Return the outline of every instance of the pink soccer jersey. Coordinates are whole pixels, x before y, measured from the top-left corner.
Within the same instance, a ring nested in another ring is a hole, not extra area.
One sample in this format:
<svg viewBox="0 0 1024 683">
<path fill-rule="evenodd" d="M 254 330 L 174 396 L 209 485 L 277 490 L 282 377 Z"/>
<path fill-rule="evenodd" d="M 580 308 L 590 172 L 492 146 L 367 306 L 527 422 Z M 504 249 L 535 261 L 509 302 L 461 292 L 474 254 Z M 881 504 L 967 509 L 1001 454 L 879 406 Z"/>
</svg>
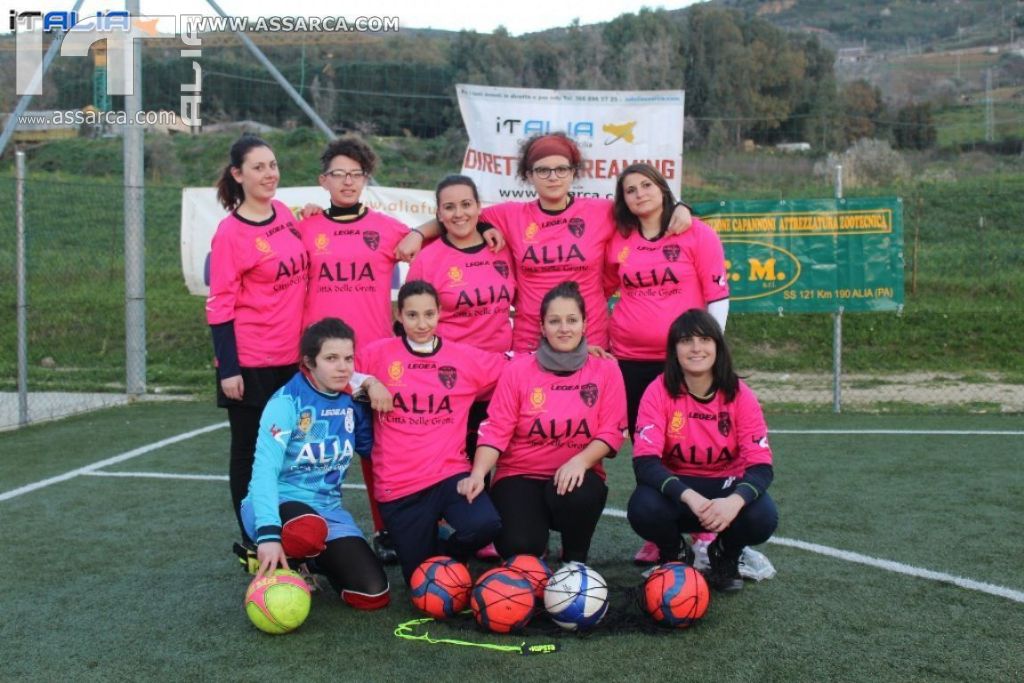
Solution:
<svg viewBox="0 0 1024 683">
<path fill-rule="evenodd" d="M 720 240 L 712 227 L 694 218 L 690 229 L 680 235 L 667 235 L 652 241 L 645 239 L 637 229 L 624 239 L 616 230 L 606 253 L 606 294 L 618 289 L 621 298 L 615 305 L 611 318 L 610 335 L 612 351 L 617 358 L 636 360 L 664 360 L 669 326 L 674 319 L 690 308 L 707 308 L 707 304 L 729 297 L 723 248 Z"/>
<path fill-rule="evenodd" d="M 433 354 L 415 353 L 409 349 L 404 338 L 390 337 L 360 348 L 357 353 L 357 367 L 384 382 L 393 397 L 395 410 L 388 413 L 376 413 L 372 459 L 374 470 L 376 499 L 380 502 L 388 502 L 422 490 L 455 474 L 470 471 L 470 464 L 465 450 L 466 428 L 471 405 L 478 397 L 492 390 L 506 362 L 504 355 L 484 352 L 465 345 L 444 340 Z"/>
<path fill-rule="evenodd" d="M 737 393 L 732 403 L 726 403 L 720 391 L 707 401 L 698 400 L 688 393 L 673 399 L 665 388 L 663 376 L 659 375 L 649 386 L 641 399 L 634 442 L 634 457 L 659 456 L 666 468 L 677 475 L 715 478 L 740 477 L 751 465 L 772 464 L 772 456 L 767 437 L 767 428 L 759 402 L 753 391 L 741 379 Z"/>
<path fill-rule="evenodd" d="M 586 337 L 589 344 L 608 347 L 608 313 L 602 283 L 605 250 L 614 230 L 610 200 L 573 197 L 569 207 L 559 212 L 548 212 L 541 209 L 538 202 L 508 202 L 484 208 L 480 220 L 492 223 L 503 233 L 514 260 L 518 291 L 512 345 L 517 353 L 534 351 L 538 346 L 541 332 L 540 305 L 545 294 L 562 281 L 573 280 L 578 283 L 587 309 Z"/>
<path fill-rule="evenodd" d="M 407 280 L 422 279 L 432 284 L 439 293 L 441 307 L 437 333 L 443 339 L 467 344 L 490 352 L 505 352 L 511 348 L 512 326 L 509 316 L 511 304 L 516 291 L 515 278 L 508 260 L 508 253 L 494 254 L 484 244 L 465 250 L 454 247 L 443 238 L 433 242 L 421 251 L 410 265 Z"/>
<path fill-rule="evenodd" d="M 260 223 L 249 222 L 233 213 L 221 221 L 212 240 L 210 263 L 210 291 L 206 303 L 207 321 L 211 326 L 233 321 L 239 364 L 244 367 L 267 367 L 293 364 L 299 361 L 300 313 L 306 287 L 308 260 L 293 214 L 285 204 L 276 200 L 272 203 L 274 216 Z"/>
<path fill-rule="evenodd" d="M 404 224 L 382 213 L 368 210 L 360 216 L 343 220 L 332 218 L 325 213 L 307 218 L 298 225 L 310 259 L 309 284 L 302 321 L 303 328 L 327 316 L 341 318 L 355 330 L 357 346 L 392 336 L 391 281 L 396 262 L 395 247 L 410 230 Z"/>
<path fill-rule="evenodd" d="M 544 478 L 552 477 L 558 468 L 596 439 L 603 441 L 615 452 L 623 444 L 626 421 L 624 383 L 616 361 L 590 357 L 579 371 L 567 376 L 556 375 L 541 368 L 534 355 L 516 357 L 503 372 L 490 403 L 487 418 L 480 426 L 478 444 L 490 446 L 500 451 L 494 481 L 509 476 Z M 601 477 L 606 478 L 600 462 L 593 470 Z"/>
</svg>

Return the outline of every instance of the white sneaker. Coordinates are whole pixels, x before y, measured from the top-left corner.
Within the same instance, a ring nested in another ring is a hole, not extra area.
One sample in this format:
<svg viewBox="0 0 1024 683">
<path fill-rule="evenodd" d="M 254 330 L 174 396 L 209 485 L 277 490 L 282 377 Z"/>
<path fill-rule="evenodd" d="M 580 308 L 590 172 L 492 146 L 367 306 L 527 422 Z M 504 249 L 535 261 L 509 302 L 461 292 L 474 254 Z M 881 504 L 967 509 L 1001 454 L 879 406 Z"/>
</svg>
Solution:
<svg viewBox="0 0 1024 683">
<path fill-rule="evenodd" d="M 692 543 L 692 548 L 694 555 L 693 567 L 699 571 L 707 571 L 710 567 L 710 563 L 708 557 L 708 551 L 709 541 L 699 540 Z"/>
<path fill-rule="evenodd" d="M 740 556 L 738 564 L 739 573 L 743 578 L 759 581 L 772 578 L 776 575 L 777 571 L 772 564 L 764 554 L 749 547 L 745 547 Z"/>
</svg>

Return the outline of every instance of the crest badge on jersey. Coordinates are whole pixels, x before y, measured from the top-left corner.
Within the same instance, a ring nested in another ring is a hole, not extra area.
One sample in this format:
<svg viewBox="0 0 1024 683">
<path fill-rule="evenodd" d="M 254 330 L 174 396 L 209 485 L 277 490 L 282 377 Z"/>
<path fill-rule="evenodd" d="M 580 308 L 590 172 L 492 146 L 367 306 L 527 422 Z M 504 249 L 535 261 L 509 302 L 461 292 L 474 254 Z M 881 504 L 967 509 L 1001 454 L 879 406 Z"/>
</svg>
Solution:
<svg viewBox="0 0 1024 683">
<path fill-rule="evenodd" d="M 363 232 L 362 238 L 367 247 L 375 252 L 380 245 L 380 236 L 379 232 L 368 230 Z"/>
<path fill-rule="evenodd" d="M 617 255 L 617 263 L 621 264 L 625 263 L 630 253 L 630 249 L 628 246 L 624 246 Z"/>
<path fill-rule="evenodd" d="M 721 435 L 725 437 L 729 436 L 732 429 L 731 420 L 729 413 L 725 411 L 720 411 L 718 414 L 718 429 Z"/>
<path fill-rule="evenodd" d="M 394 382 L 398 382 L 404 374 L 404 368 L 402 362 L 398 360 L 394 360 L 388 367 L 388 377 Z"/>
<path fill-rule="evenodd" d="M 454 366 L 447 365 L 438 367 L 438 377 L 441 383 L 449 390 L 455 387 L 457 380 L 457 370 Z"/>
<path fill-rule="evenodd" d="M 667 244 L 662 249 L 662 253 L 667 260 L 671 262 L 676 262 L 680 256 L 681 250 L 680 246 L 677 244 Z"/>
<path fill-rule="evenodd" d="M 582 401 L 589 407 L 593 407 L 597 401 L 599 392 L 597 384 L 593 383 L 586 383 L 580 389 L 580 396 Z"/>
<path fill-rule="evenodd" d="M 497 260 L 499 261 L 494 261 L 493 265 L 495 269 L 503 278 L 507 279 L 510 273 L 510 269 L 508 263 L 502 260 Z"/>
<path fill-rule="evenodd" d="M 669 432 L 673 434 L 677 434 L 681 432 L 685 423 L 685 419 L 683 415 L 682 411 L 674 411 L 669 426 Z"/>
<path fill-rule="evenodd" d="M 257 237 L 255 240 L 255 246 L 258 251 L 263 254 L 268 255 L 272 253 L 272 249 L 270 244 L 265 238 L 261 237 Z"/>
<path fill-rule="evenodd" d="M 568 225 L 569 232 L 575 237 L 578 238 L 582 237 L 585 231 L 585 221 L 579 217 L 575 217 L 569 220 Z"/>
<path fill-rule="evenodd" d="M 458 283 L 462 281 L 463 277 L 463 274 L 461 270 L 458 266 L 453 265 L 449 269 L 447 274 L 450 281 Z"/>
<path fill-rule="evenodd" d="M 348 408 L 345 413 L 344 426 L 345 430 L 350 434 L 354 432 L 354 412 L 352 408 Z"/>
<path fill-rule="evenodd" d="M 327 251 L 329 244 L 329 239 L 325 233 L 318 233 L 315 239 L 315 246 L 318 252 L 323 252 Z"/>
<path fill-rule="evenodd" d="M 534 222 L 532 222 L 526 227 L 524 235 L 526 241 L 532 241 L 534 240 L 539 229 L 538 225 Z"/>
<path fill-rule="evenodd" d="M 546 401 L 546 397 L 541 387 L 534 387 L 530 395 L 530 403 L 532 408 L 536 411 L 541 411 Z"/>
</svg>

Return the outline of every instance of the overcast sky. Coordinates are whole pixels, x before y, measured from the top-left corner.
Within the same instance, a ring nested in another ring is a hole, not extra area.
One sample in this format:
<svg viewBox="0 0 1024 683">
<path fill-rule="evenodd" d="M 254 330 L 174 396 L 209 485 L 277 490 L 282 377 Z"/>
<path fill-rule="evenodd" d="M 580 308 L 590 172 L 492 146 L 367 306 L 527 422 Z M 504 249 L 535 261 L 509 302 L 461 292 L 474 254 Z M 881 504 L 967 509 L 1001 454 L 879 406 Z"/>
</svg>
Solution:
<svg viewBox="0 0 1024 683">
<path fill-rule="evenodd" d="M 583 24 L 607 21 L 627 12 L 637 12 L 645 4 L 623 0 L 604 0 L 600 2 L 572 2 L 545 0 L 517 0 L 513 3 L 490 0 L 480 0 L 440 3 L 442 10 L 423 0 L 365 0 L 360 3 L 319 0 L 308 0 L 300 5 L 279 0 L 220 0 L 218 4 L 226 14 L 235 16 L 266 17 L 288 15 L 331 17 L 343 16 L 350 21 L 358 17 L 398 17 L 401 27 L 455 30 L 468 29 L 489 33 L 502 24 L 514 35 L 566 26 L 576 18 Z M 216 14 L 204 0 L 140 0 L 142 15 Z M 1 0 L 3 10 L 0 32 L 8 33 L 10 10 L 27 11 L 71 10 L 75 0 Z M 124 0 L 85 0 L 79 15 L 124 9 Z M 647 5 L 653 8 L 676 9 L 692 4 L 698 0 L 668 0 Z"/>
</svg>

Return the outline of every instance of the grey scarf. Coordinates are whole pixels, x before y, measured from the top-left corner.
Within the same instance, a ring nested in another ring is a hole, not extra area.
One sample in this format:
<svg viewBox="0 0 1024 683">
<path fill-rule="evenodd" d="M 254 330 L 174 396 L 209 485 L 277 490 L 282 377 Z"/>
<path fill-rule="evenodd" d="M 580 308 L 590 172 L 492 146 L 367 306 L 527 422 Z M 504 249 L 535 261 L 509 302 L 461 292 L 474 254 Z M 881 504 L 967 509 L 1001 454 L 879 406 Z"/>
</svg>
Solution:
<svg viewBox="0 0 1024 683">
<path fill-rule="evenodd" d="M 537 359 L 542 368 L 550 372 L 559 373 L 570 373 L 579 370 L 586 362 L 588 356 L 586 336 L 584 336 L 579 344 L 574 350 L 564 352 L 553 349 L 545 338 L 541 338 L 536 354 Z"/>
</svg>

